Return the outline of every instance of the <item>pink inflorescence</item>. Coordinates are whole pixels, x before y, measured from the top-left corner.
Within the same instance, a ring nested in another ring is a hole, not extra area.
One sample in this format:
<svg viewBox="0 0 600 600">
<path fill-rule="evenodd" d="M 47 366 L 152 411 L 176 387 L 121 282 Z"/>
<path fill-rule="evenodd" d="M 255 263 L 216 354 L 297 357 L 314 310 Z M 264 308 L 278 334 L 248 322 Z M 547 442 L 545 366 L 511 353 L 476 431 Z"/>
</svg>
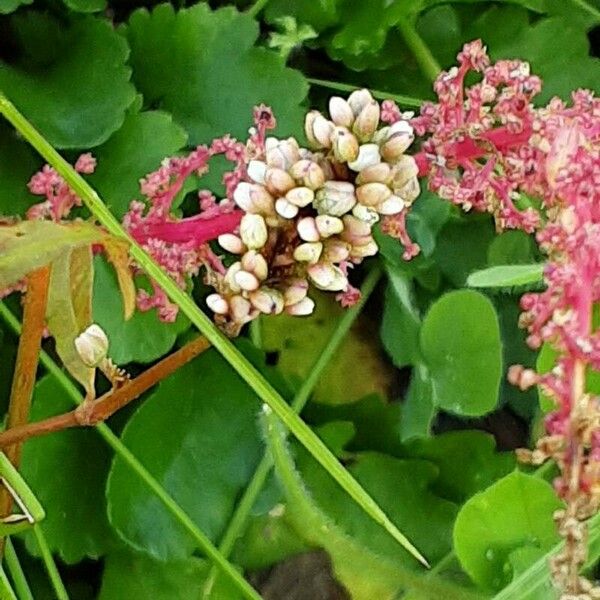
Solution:
<svg viewBox="0 0 600 600">
<path fill-rule="evenodd" d="M 529 74 L 529 65 L 518 61 L 500 61 L 491 65 L 480 40 L 466 45 L 458 57 L 459 66 L 439 76 L 435 88 L 439 102 L 426 104 L 412 123 L 419 134 L 428 136 L 417 159 L 421 174 L 427 174 L 431 189 L 465 209 L 492 212 L 499 228 L 519 228 L 534 235 L 548 258 L 544 273 L 545 291 L 523 295 L 521 325 L 528 330 L 528 345 L 537 349 L 546 343 L 557 353 L 554 369 L 542 375 L 516 365 L 509 370 L 509 379 L 522 389 L 538 384 L 556 403 L 556 409 L 546 417 L 547 436 L 539 441 L 536 451 L 522 454 L 537 463 L 553 457 L 562 471 L 554 486 L 567 503 L 566 510 L 557 515 L 560 530 L 566 541 L 565 550 L 553 559 L 553 571 L 557 587 L 574 595 L 589 589 L 591 584 L 577 574 L 585 558 L 581 521 L 597 511 L 600 504 L 600 400 L 585 388 L 588 369 L 600 370 L 600 332 L 593 318 L 594 308 L 600 300 L 600 100 L 587 90 L 574 91 L 569 105 L 556 97 L 546 107 L 536 108 L 531 101 L 542 85 L 538 78 Z M 465 88 L 465 77 L 471 70 L 479 74 L 480 82 Z"/>
</svg>

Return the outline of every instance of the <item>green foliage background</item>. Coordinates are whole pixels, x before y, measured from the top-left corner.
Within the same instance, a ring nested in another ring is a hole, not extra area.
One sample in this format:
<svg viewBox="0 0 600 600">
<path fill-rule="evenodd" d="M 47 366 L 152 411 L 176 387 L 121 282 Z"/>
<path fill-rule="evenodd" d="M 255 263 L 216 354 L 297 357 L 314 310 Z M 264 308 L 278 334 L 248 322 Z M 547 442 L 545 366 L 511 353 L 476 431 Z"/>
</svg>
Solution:
<svg viewBox="0 0 600 600">
<path fill-rule="evenodd" d="M 506 368 L 514 362 L 532 366 L 537 362 L 517 324 L 520 282 L 466 290 L 468 275 L 488 267 L 531 264 L 541 260 L 531 239 L 518 231 L 496 235 L 489 217 L 461 214 L 424 189 L 409 219 L 410 229 L 422 248 L 421 256 L 406 264 L 396 241 L 378 236 L 385 276 L 324 371 L 302 415 L 435 567 L 427 573 L 361 512 L 304 450 L 288 442 L 276 423 L 260 417 L 256 396 L 213 349 L 207 352 L 110 420 L 108 425 L 211 540 L 218 544 L 266 447 L 273 454 L 277 476 L 268 479 L 232 552 L 232 560 L 268 598 L 338 598 L 315 587 L 314 573 L 298 571 L 300 584 L 278 583 L 275 566 L 317 549 L 326 551 L 339 593 L 358 599 L 488 598 L 505 588 L 515 590 L 515 599 L 551 599 L 544 570 L 533 587 L 520 587 L 539 560 L 558 543 L 551 516 L 558 505 L 545 474 L 517 470 L 511 449 L 531 443 L 543 416 L 536 394 L 518 392 L 505 383 Z M 88 179 L 119 218 L 138 194 L 138 181 L 165 157 L 228 132 L 244 137 L 254 104 L 271 104 L 278 119 L 278 136 L 302 135 L 303 114 L 309 106 L 324 108 L 332 81 L 412 97 L 412 106 L 432 97 L 431 82 L 415 48 L 402 33 L 408 24 L 442 68 L 448 68 L 464 42 L 481 36 L 493 58 L 525 58 L 545 81 L 540 103 L 581 86 L 600 91 L 599 2 L 579 0 L 450 1 L 440 0 L 286 0 L 159 4 L 134 0 L 0 0 L 0 88 L 68 159 L 89 150 L 98 158 L 98 170 Z M 72 599 L 202 599 L 210 567 L 193 540 L 94 431 L 67 431 L 27 443 L 21 472 L 46 509 L 45 534 Z M 290 400 L 337 328 L 343 312 L 323 294 L 311 318 L 271 317 L 260 322 L 260 348 L 243 338 L 239 347 Z M 187 340 L 190 325 L 183 316 L 169 326 L 149 312 L 124 322 L 115 275 L 100 258 L 95 258 L 94 317 L 110 335 L 112 358 L 135 374 Z M 0 215 L 22 215 L 35 200 L 25 183 L 43 163 L 6 124 L 0 124 Z M 31 419 L 44 418 L 70 408 L 63 388 L 52 374 L 40 374 Z M 16 543 L 36 600 L 53 597 L 42 570 L 36 543 L 29 533 Z M 5 408 L 17 339 L 5 325 L 0 331 L 0 400 Z M 239 594 L 221 575 L 210 597 L 235 600 Z M 355 275 L 360 281 L 371 265 L 368 261 Z M 200 303 L 205 291 L 199 283 L 194 292 Z M 210 177 L 212 189 L 220 191 L 219 177 Z"/>
</svg>

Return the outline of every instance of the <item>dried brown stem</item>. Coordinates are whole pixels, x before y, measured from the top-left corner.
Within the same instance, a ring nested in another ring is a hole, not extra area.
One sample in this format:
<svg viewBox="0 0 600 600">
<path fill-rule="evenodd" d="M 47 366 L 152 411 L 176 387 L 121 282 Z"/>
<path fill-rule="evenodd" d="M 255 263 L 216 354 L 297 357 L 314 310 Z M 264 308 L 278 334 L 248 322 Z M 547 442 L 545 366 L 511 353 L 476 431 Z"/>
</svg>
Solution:
<svg viewBox="0 0 600 600">
<path fill-rule="evenodd" d="M 83 426 L 93 426 L 103 421 L 157 383 L 171 374 L 188 362 L 210 347 L 210 343 L 204 336 L 199 336 L 175 352 L 151 367 L 134 379 L 128 381 L 120 387 L 115 389 L 92 401 L 86 401 L 72 411 L 33 423 L 26 424 L 0 433 L 0 447 L 5 447 L 32 438 L 68 428 Z"/>
<path fill-rule="evenodd" d="M 27 289 L 24 299 L 23 324 L 18 346 L 15 369 L 13 377 L 7 419 L 7 429 L 24 426 L 28 421 L 32 395 L 35 384 L 42 337 L 45 327 L 45 319 L 50 273 L 50 267 L 46 266 L 29 274 L 27 278 Z M 17 439 L 5 448 L 5 453 L 15 467 L 19 465 L 21 454 L 21 442 Z M 0 492 L 0 516 L 7 516 L 11 513 L 13 500 L 7 489 L 3 488 Z M 3 540 L 0 546 L 0 554 L 3 549 Z"/>
</svg>

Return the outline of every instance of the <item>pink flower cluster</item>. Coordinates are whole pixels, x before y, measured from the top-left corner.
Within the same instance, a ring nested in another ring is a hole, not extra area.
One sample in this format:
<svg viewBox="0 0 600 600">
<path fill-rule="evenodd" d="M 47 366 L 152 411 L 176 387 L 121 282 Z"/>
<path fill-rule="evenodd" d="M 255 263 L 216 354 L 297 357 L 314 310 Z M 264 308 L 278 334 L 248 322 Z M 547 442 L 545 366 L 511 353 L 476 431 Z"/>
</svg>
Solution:
<svg viewBox="0 0 600 600">
<path fill-rule="evenodd" d="M 527 455 L 538 463 L 552 456 L 562 470 L 554 485 L 568 507 L 557 516 L 561 533 L 566 539 L 565 551 L 556 557 L 552 566 L 558 587 L 575 595 L 590 587 L 577 573 L 586 556 L 581 547 L 582 520 L 597 512 L 600 502 L 600 399 L 588 391 L 586 379 L 589 369 L 600 370 L 600 332 L 594 310 L 600 300 L 600 100 L 587 90 L 574 91 L 569 105 L 556 97 L 545 107 L 535 108 L 531 101 L 542 85 L 538 77 L 530 75 L 527 63 L 501 60 L 491 65 L 480 40 L 466 45 L 458 57 L 459 65 L 439 77 L 435 85 L 439 103 L 426 105 L 412 123 L 418 133 L 427 137 L 417 158 L 422 174 L 427 175 L 431 189 L 465 209 L 492 212 L 499 228 L 518 228 L 535 235 L 539 245 L 549 258 L 544 273 L 545 291 L 523 295 L 520 324 L 528 330 L 528 345 L 536 349 L 547 343 L 558 355 L 552 371 L 542 374 L 514 365 L 508 378 L 523 389 L 538 383 L 556 402 L 556 409 L 545 418 L 548 436 L 539 441 L 537 450 Z M 474 70 L 481 80 L 466 88 L 465 77 Z"/>
</svg>

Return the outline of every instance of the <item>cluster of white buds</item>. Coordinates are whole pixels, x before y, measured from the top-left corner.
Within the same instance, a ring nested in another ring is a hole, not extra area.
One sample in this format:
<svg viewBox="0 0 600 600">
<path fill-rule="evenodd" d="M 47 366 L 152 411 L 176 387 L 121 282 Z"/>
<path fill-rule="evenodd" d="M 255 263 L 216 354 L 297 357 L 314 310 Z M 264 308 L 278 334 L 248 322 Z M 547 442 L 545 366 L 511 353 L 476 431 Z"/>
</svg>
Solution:
<svg viewBox="0 0 600 600">
<path fill-rule="evenodd" d="M 262 313 L 304 315 L 312 313 L 314 303 L 307 295 L 310 283 L 320 290 L 337 292 L 345 305 L 358 296 L 347 279 L 348 268 L 377 253 L 378 249 L 372 235 L 372 227 L 382 216 L 397 215 L 407 208 L 419 194 L 418 169 L 414 159 L 405 153 L 415 137 L 407 120 L 400 120 L 391 125 L 380 127 L 380 106 L 366 89 L 351 94 L 348 100 L 335 96 L 329 103 L 331 120 L 312 110 L 306 117 L 306 133 L 311 149 L 301 148 L 295 139 L 266 138 L 262 155 L 247 162 L 247 180 L 238 183 L 233 195 L 234 202 L 245 212 L 237 232 L 219 236 L 218 241 L 222 249 L 241 257 L 222 274 L 211 272 L 207 280 L 217 291 L 206 299 L 220 326 L 231 335 L 236 335 L 241 326 Z"/>
</svg>

